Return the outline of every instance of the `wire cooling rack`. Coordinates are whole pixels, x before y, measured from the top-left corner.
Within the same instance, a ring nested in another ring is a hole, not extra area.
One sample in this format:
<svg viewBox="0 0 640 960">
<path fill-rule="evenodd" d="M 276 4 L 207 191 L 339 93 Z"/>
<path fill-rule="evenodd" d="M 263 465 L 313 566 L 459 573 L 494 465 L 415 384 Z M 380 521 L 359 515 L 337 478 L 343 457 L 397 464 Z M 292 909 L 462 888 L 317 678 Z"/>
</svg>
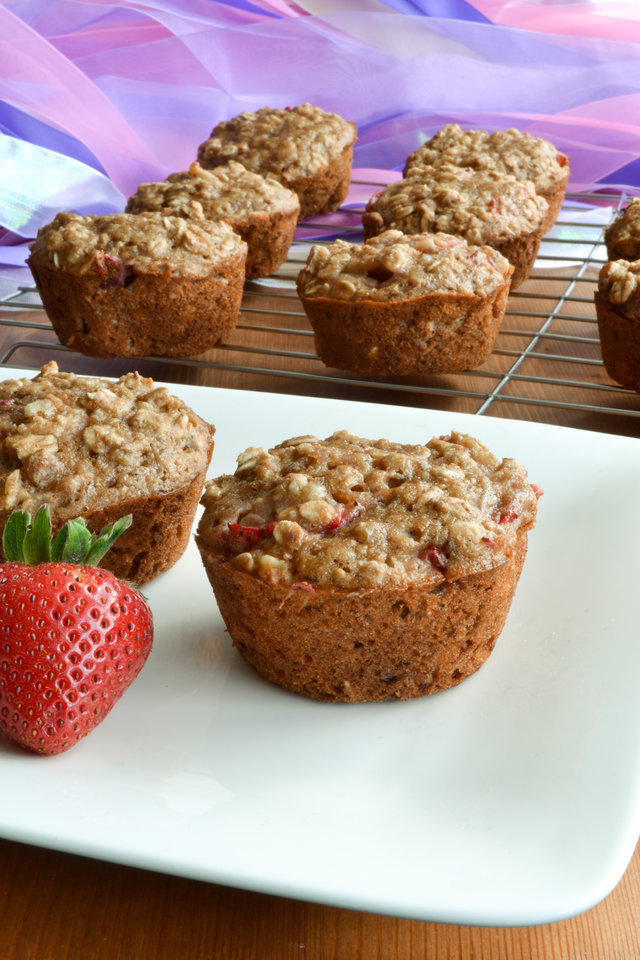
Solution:
<svg viewBox="0 0 640 960">
<path fill-rule="evenodd" d="M 337 236 L 358 241 L 363 204 L 350 204 L 336 214 L 307 221 L 299 228 L 287 263 L 272 278 L 246 283 L 239 325 L 230 342 L 196 358 L 174 359 L 151 357 L 138 360 L 90 360 L 59 345 L 33 286 L 22 286 L 0 301 L 0 365 L 36 368 L 54 356 L 63 369 L 115 377 L 132 368 L 160 380 L 222 386 L 231 385 L 245 389 L 341 398 L 457 410 L 468 413 L 561 423 L 586 429 L 640 436 L 640 396 L 613 383 L 602 365 L 594 300 L 598 273 L 606 258 L 602 231 L 628 199 L 623 192 L 603 189 L 589 193 L 567 195 L 559 220 L 543 241 L 535 268 L 527 282 L 510 295 L 503 325 L 491 358 L 479 369 L 461 374 L 396 378 L 361 377 L 325 367 L 315 354 L 313 334 L 295 290 L 295 279 L 312 242 L 327 242 Z M 371 191 L 382 185 L 371 182 Z"/>
</svg>

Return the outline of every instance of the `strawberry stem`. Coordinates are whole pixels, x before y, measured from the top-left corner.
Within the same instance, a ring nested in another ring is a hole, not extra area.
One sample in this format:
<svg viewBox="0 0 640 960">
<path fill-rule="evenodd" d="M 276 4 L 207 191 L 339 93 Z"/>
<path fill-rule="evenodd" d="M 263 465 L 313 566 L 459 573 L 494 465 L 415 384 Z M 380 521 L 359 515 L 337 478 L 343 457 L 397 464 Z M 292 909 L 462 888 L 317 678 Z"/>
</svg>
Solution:
<svg viewBox="0 0 640 960">
<path fill-rule="evenodd" d="M 9 561 L 35 565 L 50 562 L 60 562 L 87 565 L 98 565 L 113 544 L 132 523 L 131 515 L 122 517 L 96 534 L 90 532 L 83 517 L 67 521 L 52 542 L 52 525 L 48 506 L 42 506 L 32 520 L 29 512 L 19 511 L 12 514 L 6 524 L 2 538 L 2 545 L 5 558 Z"/>
</svg>

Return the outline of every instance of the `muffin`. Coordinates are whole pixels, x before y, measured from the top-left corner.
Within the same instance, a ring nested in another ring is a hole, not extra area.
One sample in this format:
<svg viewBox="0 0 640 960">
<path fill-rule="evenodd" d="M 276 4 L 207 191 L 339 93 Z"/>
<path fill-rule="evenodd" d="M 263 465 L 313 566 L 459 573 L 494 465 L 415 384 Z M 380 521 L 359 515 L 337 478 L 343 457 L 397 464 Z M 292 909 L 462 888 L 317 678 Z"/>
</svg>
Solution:
<svg viewBox="0 0 640 960">
<path fill-rule="evenodd" d="M 621 385 L 640 393 L 640 259 L 631 262 L 622 259 L 607 262 L 600 271 L 595 300 L 602 356 L 605 367 L 610 377 Z"/>
<path fill-rule="evenodd" d="M 171 174 L 164 182 L 142 184 L 128 201 L 126 211 L 134 214 L 153 211 L 189 218 L 225 221 L 247 243 L 248 249 L 245 271 L 247 279 L 268 276 L 286 261 L 296 227 L 300 209 L 297 195 L 272 178 L 265 178 L 246 169 L 242 164 L 232 161 L 211 171 L 205 170 L 197 163 L 193 163 L 188 171 Z"/>
<path fill-rule="evenodd" d="M 55 362 L 49 362 L 35 378 L 0 381 L 0 527 L 16 509 L 34 514 L 43 506 L 49 506 L 55 532 L 76 515 L 84 517 L 90 530 L 97 532 L 123 515 L 132 514 L 133 523 L 106 555 L 103 564 L 121 578 L 141 585 L 171 567 L 186 549 L 213 448 L 214 429 L 165 388 L 136 373 L 128 373 L 115 381 L 60 372 Z"/>
<path fill-rule="evenodd" d="M 608 257 L 610 261 L 618 260 L 635 261 L 640 259 L 640 198 L 633 198 L 622 212 L 618 214 L 612 224 L 605 230 L 604 237 Z"/>
<path fill-rule="evenodd" d="M 337 209 L 346 197 L 350 183 L 353 149 L 357 136 L 355 125 L 336 114 L 326 112 L 316 106 L 306 103 L 292 108 L 262 108 L 255 112 L 245 112 L 216 126 L 207 140 L 199 146 L 197 159 L 203 167 L 210 169 L 235 160 L 255 173 L 275 179 L 298 195 L 301 207 L 300 218 Z"/>
<path fill-rule="evenodd" d="M 456 124 L 449 124 L 409 156 L 404 167 L 404 177 L 420 177 L 425 168 L 446 164 L 477 170 L 492 170 L 496 172 L 515 176 L 519 180 L 533 182 L 536 192 L 548 202 L 548 208 L 543 234 L 553 225 L 562 206 L 570 174 L 569 158 L 560 152 L 548 141 L 511 128 L 503 131 L 471 130 L 464 131 Z"/>
<path fill-rule="evenodd" d="M 441 233 L 406 235 L 390 229 L 360 245 L 339 240 L 327 246 L 314 245 L 297 280 L 298 294 L 314 331 L 316 351 L 327 366 L 365 374 L 396 375 L 455 372 L 480 366 L 490 355 L 502 322 L 513 268 L 493 247 L 468 245 L 462 238 Z"/>
<path fill-rule="evenodd" d="M 84 217 L 73 213 L 59 213 L 52 222 L 39 230 L 27 261 L 53 327 L 63 345 L 93 357 L 163 356 L 182 357 L 201 353 L 229 337 L 237 323 L 243 290 L 247 245 L 227 224 L 201 220 L 190 220 L 157 212 L 137 215 L 126 213 Z"/>
<path fill-rule="evenodd" d="M 302 435 L 267 451 L 252 447 L 239 456 L 236 472 L 207 483 L 196 540 L 226 627 L 240 655 L 266 679 L 289 691 L 319 700 L 354 702 L 415 698 L 454 686 L 477 670 L 489 656 L 505 622 L 526 554 L 528 533 L 535 521 L 538 496 L 522 467 L 512 459 L 498 460 L 480 441 L 456 432 L 421 445 L 365 440 L 343 430 L 324 440 Z"/>
<path fill-rule="evenodd" d="M 514 266 L 510 289 L 518 287 L 529 275 L 533 267 L 542 236 L 548 203 L 536 194 L 534 184 L 492 171 L 476 171 L 443 164 L 418 178 L 405 178 L 390 185 L 373 196 L 368 203 L 363 218 L 364 238 L 368 239 L 388 229 L 395 229 L 409 235 L 424 233 L 446 233 L 461 237 L 471 245 L 492 246 Z"/>
</svg>

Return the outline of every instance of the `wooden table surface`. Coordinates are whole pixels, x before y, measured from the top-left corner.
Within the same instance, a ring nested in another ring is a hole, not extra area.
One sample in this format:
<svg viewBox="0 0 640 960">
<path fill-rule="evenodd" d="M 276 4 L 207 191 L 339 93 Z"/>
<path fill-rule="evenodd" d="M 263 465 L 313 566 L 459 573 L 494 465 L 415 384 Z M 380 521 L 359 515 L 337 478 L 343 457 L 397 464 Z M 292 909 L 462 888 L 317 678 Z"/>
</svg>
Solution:
<svg viewBox="0 0 640 960">
<path fill-rule="evenodd" d="M 367 914 L 226 888 L 0 840 L 0 960 L 271 960 L 469 960 L 638 960 L 640 956 L 640 849 L 635 854 L 619 885 L 599 904 L 582 915 L 553 924 L 521 928 L 471 928 Z M 436 392 L 402 392 L 338 376 L 324 380 L 299 306 L 290 298 L 268 306 L 270 330 L 264 334 L 260 300 L 248 292 L 242 326 L 229 349 L 212 352 L 210 364 L 190 366 L 146 362 L 137 366 L 158 379 L 211 383 L 221 386 L 340 397 L 476 411 L 484 401 L 477 394 L 491 391 L 516 364 L 525 380 L 514 378 L 489 413 L 640 436 L 638 398 L 612 386 L 601 367 L 592 310 L 593 277 L 581 288 L 563 278 L 562 297 L 549 276 L 528 285 L 528 301 L 511 297 L 507 328 L 489 365 L 490 382 L 466 377 L 433 379 Z M 53 355 L 64 369 L 113 375 L 131 367 L 129 362 L 98 363 L 59 350 L 41 312 L 0 311 L 9 325 L 0 338 L 9 348 L 0 361 L 18 366 L 36 366 Z M 277 369 L 303 375 L 292 379 L 272 371 L 274 361 L 259 343 L 261 336 L 278 343 Z M 556 331 L 548 342 L 529 331 L 535 325 Z M 280 317 L 286 317 L 284 332 L 273 331 Z M 547 323 L 552 302 L 553 324 Z"/>
</svg>

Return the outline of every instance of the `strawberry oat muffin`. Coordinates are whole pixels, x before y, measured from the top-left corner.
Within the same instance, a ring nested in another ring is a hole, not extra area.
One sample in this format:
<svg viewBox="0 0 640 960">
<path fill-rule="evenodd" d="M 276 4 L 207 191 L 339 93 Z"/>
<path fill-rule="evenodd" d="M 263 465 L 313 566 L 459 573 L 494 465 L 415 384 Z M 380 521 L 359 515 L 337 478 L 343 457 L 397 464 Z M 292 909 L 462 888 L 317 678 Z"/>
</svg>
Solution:
<svg viewBox="0 0 640 960">
<path fill-rule="evenodd" d="M 635 261 L 640 259 L 640 198 L 633 198 L 622 212 L 617 216 L 612 224 L 605 230 L 604 237 L 608 257 L 610 261 L 618 260 Z"/>
<path fill-rule="evenodd" d="M 554 223 L 562 206 L 570 172 L 568 157 L 560 152 L 548 141 L 512 128 L 491 133 L 486 130 L 463 130 L 456 124 L 449 124 L 409 156 L 404 167 L 404 177 L 420 177 L 426 169 L 445 164 L 477 170 L 490 170 L 514 176 L 519 180 L 533 182 L 536 192 L 548 202 L 548 211 L 543 232 L 547 231 Z"/>
<path fill-rule="evenodd" d="M 297 195 L 272 178 L 265 178 L 246 169 L 242 164 L 232 161 L 210 171 L 193 162 L 188 171 L 171 174 L 164 182 L 142 184 L 128 202 L 126 209 L 129 213 L 161 211 L 169 215 L 226 222 L 249 245 L 245 270 L 247 279 L 268 276 L 286 261 L 300 212 L 300 206 Z"/>
<path fill-rule="evenodd" d="M 132 514 L 133 522 L 107 555 L 104 565 L 121 578 L 141 584 L 170 568 L 186 549 L 213 448 L 214 428 L 197 416 L 187 405 L 151 380 L 131 372 L 115 381 L 60 372 L 55 362 L 49 362 L 35 378 L 0 381 L 0 528 L 16 509 L 35 515 L 40 508 L 48 505 L 55 532 L 68 520 L 82 515 L 91 531 L 98 532 L 124 515 Z"/>
<path fill-rule="evenodd" d="M 470 246 L 464 239 L 442 233 L 406 235 L 397 230 L 388 230 L 359 245 L 338 240 L 329 245 L 314 245 L 297 282 L 299 296 L 314 330 L 317 354 L 329 366 L 365 374 L 396 375 L 453 372 L 476 367 L 485 362 L 492 350 L 503 319 L 513 266 L 500 254 L 489 246 Z"/>
<path fill-rule="evenodd" d="M 235 328 L 239 314 L 245 276 L 247 245 L 227 224 L 203 220 L 191 220 L 158 212 L 135 215 L 128 213 L 93 216 L 59 213 L 52 222 L 39 230 L 28 261 L 46 311 L 61 343 L 81 353 L 97 357 L 161 356 L 178 357 L 200 353 L 227 339 Z"/>
<path fill-rule="evenodd" d="M 621 385 L 640 393 L 640 259 L 630 262 L 622 259 L 607 262 L 600 271 L 595 301 L 603 362 L 610 377 Z"/>
<path fill-rule="evenodd" d="M 253 172 L 275 179 L 298 195 L 301 205 L 300 218 L 337 209 L 346 197 L 350 182 L 353 148 L 358 135 L 355 125 L 336 114 L 326 112 L 316 106 L 307 103 L 291 108 L 262 108 L 255 112 L 245 112 L 216 126 L 209 137 L 198 149 L 198 159 L 203 167 L 210 169 L 235 160 Z"/>
<path fill-rule="evenodd" d="M 515 289 L 528 277 L 536 258 L 548 209 L 547 202 L 536 194 L 533 184 L 493 171 L 476 171 L 443 164 L 427 172 L 422 176 L 403 179 L 392 184 L 372 197 L 363 216 L 364 237 L 368 239 L 388 229 L 399 230 L 408 235 L 427 233 L 446 233 L 461 237 L 471 245 L 492 246 L 514 266 L 510 289 Z"/>
<path fill-rule="evenodd" d="M 237 650 L 264 678 L 292 692 L 320 700 L 356 702 L 415 698 L 456 685 L 483 665 L 503 628 L 525 557 L 528 533 L 535 523 L 538 496 L 523 467 L 511 459 L 498 460 L 480 441 L 456 432 L 421 445 L 366 440 L 342 430 L 323 441 L 309 435 L 289 439 L 272 449 L 250 448 L 240 455 L 235 473 L 208 482 L 196 539 L 223 618 Z"/>
</svg>

